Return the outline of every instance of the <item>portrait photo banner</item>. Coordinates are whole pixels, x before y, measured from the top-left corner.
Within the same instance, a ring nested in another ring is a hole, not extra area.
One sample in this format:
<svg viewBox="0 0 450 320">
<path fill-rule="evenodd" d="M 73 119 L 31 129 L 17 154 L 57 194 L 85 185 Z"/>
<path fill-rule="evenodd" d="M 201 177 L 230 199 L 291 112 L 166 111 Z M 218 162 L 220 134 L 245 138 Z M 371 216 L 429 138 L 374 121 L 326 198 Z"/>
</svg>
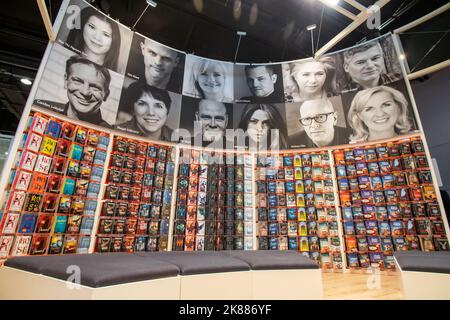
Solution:
<svg viewBox="0 0 450 320">
<path fill-rule="evenodd" d="M 47 60 L 34 97 L 34 105 L 66 116 L 73 119 L 144 137 L 152 141 L 164 141 L 224 149 L 246 149 L 257 151 L 324 147 L 388 139 L 416 132 L 418 128 L 398 56 L 395 50 L 392 35 L 386 35 L 338 52 L 328 54 L 319 58 L 267 64 L 249 64 L 215 60 L 184 53 L 134 32 L 104 14 L 82 0 L 71 0 L 64 15 L 62 24 Z"/>
</svg>

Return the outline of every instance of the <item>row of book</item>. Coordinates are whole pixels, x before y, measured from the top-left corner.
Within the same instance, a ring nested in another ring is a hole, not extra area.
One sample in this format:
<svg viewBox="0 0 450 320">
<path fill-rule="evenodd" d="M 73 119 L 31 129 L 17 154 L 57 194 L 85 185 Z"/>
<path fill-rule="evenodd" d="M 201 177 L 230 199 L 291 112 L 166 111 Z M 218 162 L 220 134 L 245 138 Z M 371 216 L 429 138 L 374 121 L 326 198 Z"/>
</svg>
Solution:
<svg viewBox="0 0 450 320">
<path fill-rule="evenodd" d="M 432 177 L 424 151 L 423 142 L 418 138 L 411 138 L 372 146 L 342 149 L 333 151 L 335 163 L 341 210 L 342 223 L 344 232 L 347 264 L 349 268 L 370 268 L 391 269 L 395 268 L 393 253 L 400 250 L 450 250 L 446 237 L 444 225 L 433 185 Z"/>
<path fill-rule="evenodd" d="M 96 252 L 116 252 L 120 251 L 129 252 L 146 250 L 150 251 L 167 250 L 174 174 L 174 157 L 173 148 L 155 145 L 136 140 L 119 137 L 115 137 L 113 143 L 113 149 L 108 169 L 107 185 L 97 231 Z"/>
<path fill-rule="evenodd" d="M 180 159 L 177 195 L 177 206 L 175 219 L 173 250 L 179 250 L 184 246 L 185 251 L 204 250 L 251 250 L 253 246 L 253 179 L 252 158 L 248 155 L 229 153 L 217 153 L 184 149 L 180 150 Z"/>
<path fill-rule="evenodd" d="M 9 255 L 40 254 L 87 252 L 94 222 L 94 217 L 103 174 L 103 168 L 109 143 L 109 134 L 90 129 L 38 113 L 34 113 L 30 116 L 27 128 L 23 133 L 22 142 L 16 155 L 16 161 L 10 176 L 7 200 L 4 204 L 4 213 L 1 226 L 2 240 L 5 244 L 0 254 L 3 259 Z"/>
<path fill-rule="evenodd" d="M 259 250 L 297 250 L 316 261 L 324 268 L 343 269 L 337 213 L 335 207 L 335 201 L 333 177 L 328 152 L 320 153 L 306 153 L 274 155 L 267 156 L 261 155 L 257 157 L 256 181 L 257 231 Z M 330 250 L 330 242 L 333 246 L 333 250 Z"/>
</svg>

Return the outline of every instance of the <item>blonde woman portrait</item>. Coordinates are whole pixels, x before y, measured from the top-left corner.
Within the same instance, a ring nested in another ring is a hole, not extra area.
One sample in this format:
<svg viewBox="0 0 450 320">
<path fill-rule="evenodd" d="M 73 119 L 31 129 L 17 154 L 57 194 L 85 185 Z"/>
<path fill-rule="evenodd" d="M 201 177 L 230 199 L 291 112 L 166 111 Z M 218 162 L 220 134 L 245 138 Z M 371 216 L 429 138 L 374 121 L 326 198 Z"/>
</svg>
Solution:
<svg viewBox="0 0 450 320">
<path fill-rule="evenodd" d="M 408 103 L 403 93 L 393 88 L 385 86 L 379 86 L 358 92 L 353 99 L 348 115 L 348 122 L 353 131 L 350 137 L 350 143 L 386 139 L 407 133 L 413 129 L 413 124 L 409 116 Z"/>
<path fill-rule="evenodd" d="M 190 72 L 185 72 L 185 86 L 183 92 L 183 94 L 202 99 L 224 102 L 233 102 L 232 91 L 232 70 L 227 70 L 228 68 L 232 68 L 232 64 L 228 66 L 224 63 L 206 59 L 197 58 L 192 64 Z M 189 68 L 187 64 L 187 71 Z"/>
<path fill-rule="evenodd" d="M 301 102 L 309 100 L 315 100 L 322 99 L 336 95 L 336 72 L 334 60 L 332 57 L 324 57 L 317 60 L 299 61 L 300 62 L 291 63 L 289 70 L 283 69 L 284 72 L 289 71 L 290 73 L 285 82 L 285 98 L 286 102 Z"/>
</svg>

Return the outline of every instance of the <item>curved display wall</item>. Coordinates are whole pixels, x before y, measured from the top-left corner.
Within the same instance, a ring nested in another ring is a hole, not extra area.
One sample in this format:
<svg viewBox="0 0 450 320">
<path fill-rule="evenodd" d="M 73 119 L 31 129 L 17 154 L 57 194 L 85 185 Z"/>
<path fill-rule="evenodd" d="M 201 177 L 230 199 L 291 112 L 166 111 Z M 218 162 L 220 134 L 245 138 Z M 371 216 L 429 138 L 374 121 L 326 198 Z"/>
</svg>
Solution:
<svg viewBox="0 0 450 320">
<path fill-rule="evenodd" d="M 34 97 L 34 104 L 83 121 L 146 137 L 154 141 L 184 142 L 198 146 L 212 146 L 226 149 L 247 148 L 258 150 L 329 146 L 391 138 L 414 131 L 418 129 L 392 37 L 388 35 L 339 52 L 324 56 L 317 60 L 309 59 L 265 65 L 239 64 L 207 59 L 177 51 L 131 31 L 80 0 L 72 0 L 69 4 Z"/>
<path fill-rule="evenodd" d="M 238 250 L 296 250 L 316 261 L 324 269 L 394 269 L 393 250 L 449 250 L 448 227 L 424 146 L 408 91 L 390 35 L 321 58 L 266 65 L 233 64 L 183 54 L 130 31 L 80 0 L 72 0 L 66 9 L 56 42 L 50 45 L 32 93 L 33 102 L 27 105 L 19 129 L 7 168 L 0 219 L 0 261 L 13 256 L 51 254 L 153 251 Z"/>
</svg>

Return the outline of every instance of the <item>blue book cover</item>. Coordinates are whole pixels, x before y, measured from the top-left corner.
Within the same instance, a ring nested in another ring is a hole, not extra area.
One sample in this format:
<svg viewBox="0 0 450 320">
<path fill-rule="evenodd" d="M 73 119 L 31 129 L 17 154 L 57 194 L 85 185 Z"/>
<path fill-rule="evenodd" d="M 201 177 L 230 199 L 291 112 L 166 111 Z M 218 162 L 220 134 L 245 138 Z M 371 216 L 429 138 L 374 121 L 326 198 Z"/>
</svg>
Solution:
<svg viewBox="0 0 450 320">
<path fill-rule="evenodd" d="M 19 146 L 19 149 L 23 149 L 27 140 L 28 136 L 28 133 L 24 133 L 22 137 L 22 139 Z"/>
<path fill-rule="evenodd" d="M 84 215 L 93 216 L 95 215 L 95 213 L 97 206 L 97 201 L 95 200 L 86 200 L 85 205 L 84 211 Z"/>
<path fill-rule="evenodd" d="M 285 184 L 285 191 L 288 192 L 294 192 L 294 182 L 292 181 L 287 181 Z"/>
<path fill-rule="evenodd" d="M 54 228 L 53 232 L 56 233 L 65 233 L 67 222 L 67 216 L 57 216 L 57 217 Z"/>
<path fill-rule="evenodd" d="M 171 204 L 172 194 L 171 190 L 169 189 L 164 189 L 163 198 L 163 204 Z"/>
<path fill-rule="evenodd" d="M 100 183 L 94 182 L 89 182 L 89 185 L 87 191 L 87 197 L 89 197 L 96 198 L 98 195 L 100 191 Z"/>
<path fill-rule="evenodd" d="M 106 150 L 108 148 L 109 142 L 109 138 L 108 136 L 100 135 L 98 138 L 98 142 L 97 146 L 98 148 Z"/>
<path fill-rule="evenodd" d="M 61 124 L 53 120 L 50 120 L 47 126 L 45 133 L 46 134 L 56 139 L 60 137 L 59 136 L 61 131 Z"/>
<path fill-rule="evenodd" d="M 90 237 L 80 237 L 78 241 L 78 245 L 77 252 L 79 254 L 87 254 L 90 244 Z"/>
<path fill-rule="evenodd" d="M 94 160 L 94 164 L 103 165 L 105 164 L 106 158 L 106 152 L 99 150 L 97 150 L 95 154 Z"/>
<path fill-rule="evenodd" d="M 169 231 L 169 220 L 163 219 L 162 221 L 161 219 L 160 228 L 160 235 L 168 235 Z"/>
<path fill-rule="evenodd" d="M 94 223 L 94 218 L 90 217 L 84 217 L 81 224 L 80 231 L 81 234 L 91 234 Z"/>
<path fill-rule="evenodd" d="M 72 147 L 71 155 L 70 156 L 72 159 L 80 161 L 82 159 L 83 153 L 83 147 L 79 145 L 75 144 L 73 144 Z"/>
<path fill-rule="evenodd" d="M 22 219 L 21 222 L 17 231 L 17 233 L 22 233 L 26 234 L 33 233 L 34 231 L 35 226 L 37 218 L 37 215 L 33 214 L 26 213 L 22 215 Z"/>
<path fill-rule="evenodd" d="M 64 184 L 63 190 L 63 194 L 68 195 L 73 195 L 73 194 L 75 190 L 75 181 L 74 179 L 66 178 Z"/>
<path fill-rule="evenodd" d="M 90 180 L 98 182 L 102 182 L 101 181 L 103 174 L 103 167 L 95 166 L 93 166 L 91 170 L 91 173 Z"/>
<path fill-rule="evenodd" d="M 289 237 L 288 240 L 288 244 L 289 250 L 297 250 L 298 248 L 298 246 L 297 237 Z"/>
<path fill-rule="evenodd" d="M 279 248 L 279 242 L 278 238 L 272 237 L 271 237 L 269 241 L 269 246 L 270 250 L 278 250 Z"/>
<path fill-rule="evenodd" d="M 291 166 L 293 165 L 293 161 L 292 156 L 284 156 L 283 159 L 284 166 Z"/>
</svg>

